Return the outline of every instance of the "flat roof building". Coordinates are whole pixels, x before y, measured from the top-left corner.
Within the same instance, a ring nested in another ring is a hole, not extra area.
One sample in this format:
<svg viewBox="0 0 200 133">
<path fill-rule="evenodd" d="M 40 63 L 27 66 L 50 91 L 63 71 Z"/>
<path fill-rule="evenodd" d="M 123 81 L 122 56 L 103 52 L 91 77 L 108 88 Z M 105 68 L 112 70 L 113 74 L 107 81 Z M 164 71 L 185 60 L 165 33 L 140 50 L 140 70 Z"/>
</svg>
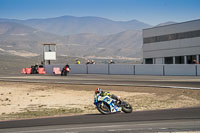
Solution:
<svg viewBox="0 0 200 133">
<path fill-rule="evenodd" d="M 143 60 L 144 64 L 192 64 L 199 63 L 200 61 L 200 19 L 196 20 L 168 25 L 156 27 L 145 29 L 143 31 Z"/>
</svg>

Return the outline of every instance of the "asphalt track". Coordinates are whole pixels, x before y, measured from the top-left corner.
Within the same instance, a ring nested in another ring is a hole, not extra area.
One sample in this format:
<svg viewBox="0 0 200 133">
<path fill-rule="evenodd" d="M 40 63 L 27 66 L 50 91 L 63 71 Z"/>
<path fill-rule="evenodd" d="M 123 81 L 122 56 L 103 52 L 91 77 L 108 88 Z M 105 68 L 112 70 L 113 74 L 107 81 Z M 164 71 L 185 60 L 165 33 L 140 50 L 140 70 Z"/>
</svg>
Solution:
<svg viewBox="0 0 200 133">
<path fill-rule="evenodd" d="M 0 122 L 0 132 L 6 133 L 11 132 L 9 133 L 35 132 L 33 133 L 44 132 L 53 132 L 57 133 L 76 132 L 109 132 L 113 131 L 118 132 L 148 132 L 146 131 L 152 132 L 171 131 L 169 132 L 178 131 L 200 131 L 200 108 L 188 108 L 186 109 L 160 110 L 151 111 L 135 112 L 130 114 L 118 113 L 119 114 L 106 115 L 96 114 L 75 116 L 61 117 L 48 118 L 34 119 L 26 120 L 4 121 Z"/>
<path fill-rule="evenodd" d="M 75 75 L 70 75 L 66 77 L 64 76 L 50 76 L 30 75 L 20 75 L 14 76 L 16 75 L 10 76 L 0 76 L 0 81 L 11 81 L 16 82 L 14 81 L 21 82 L 36 82 L 53 83 L 58 84 L 56 83 L 73 84 L 96 85 L 103 85 L 132 86 L 147 86 L 160 87 L 173 88 L 194 89 L 200 89 L 200 77 L 198 76 L 145 76 L 125 75 L 84 75 L 76 74 L 78 75 L 73 74 Z"/>
<path fill-rule="evenodd" d="M 0 132 L 5 133 L 9 132 L 12 133 L 18 133 L 31 132 L 37 133 L 41 132 L 56 133 L 81 132 L 164 132 L 187 131 L 200 131 L 200 106 L 195 108 L 164 110 L 146 111 L 140 112 L 136 112 L 129 114 L 119 113 L 110 115 L 92 114 L 76 116 L 46 118 L 25 120 L 7 121 L 0 121 Z M 28 76 L 23 76 L 1 76 L 0 80 L 4 81 L 21 82 L 38 82 L 53 83 L 76 84 L 84 84 L 117 85 L 142 86 L 169 87 L 176 88 L 178 87 L 184 89 L 200 89 L 200 77 L 186 76 L 179 77 L 175 76 L 141 76 L 119 75 L 71 75 L 67 77 L 55 76 L 38 76 L 34 75 Z"/>
</svg>

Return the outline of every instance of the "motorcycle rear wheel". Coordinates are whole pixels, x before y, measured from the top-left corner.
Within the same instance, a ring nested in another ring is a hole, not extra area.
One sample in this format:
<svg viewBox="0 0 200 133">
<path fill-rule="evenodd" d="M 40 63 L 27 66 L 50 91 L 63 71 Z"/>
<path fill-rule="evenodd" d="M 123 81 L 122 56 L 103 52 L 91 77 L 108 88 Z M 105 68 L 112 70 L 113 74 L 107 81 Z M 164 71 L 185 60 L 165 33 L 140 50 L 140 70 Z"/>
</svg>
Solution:
<svg viewBox="0 0 200 133">
<path fill-rule="evenodd" d="M 97 104 L 97 108 L 99 112 L 106 115 L 106 114 L 110 114 L 111 112 L 109 107 L 107 103 L 104 102 L 100 102 Z"/>
</svg>

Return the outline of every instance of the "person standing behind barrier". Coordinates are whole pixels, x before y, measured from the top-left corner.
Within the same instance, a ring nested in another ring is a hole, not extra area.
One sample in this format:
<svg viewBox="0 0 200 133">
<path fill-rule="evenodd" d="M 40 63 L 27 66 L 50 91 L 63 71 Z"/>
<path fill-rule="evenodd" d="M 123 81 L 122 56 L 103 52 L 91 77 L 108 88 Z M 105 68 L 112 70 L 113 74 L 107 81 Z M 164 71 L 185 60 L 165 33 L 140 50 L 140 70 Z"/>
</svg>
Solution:
<svg viewBox="0 0 200 133">
<path fill-rule="evenodd" d="M 115 62 L 111 59 L 109 63 L 110 64 L 115 64 Z"/>
<path fill-rule="evenodd" d="M 31 74 L 38 74 L 38 66 L 39 68 L 38 64 L 33 65 L 35 66 L 31 66 Z"/>
<path fill-rule="evenodd" d="M 94 60 L 93 61 L 92 59 L 91 64 L 96 64 Z"/>
<path fill-rule="evenodd" d="M 42 60 L 41 63 L 39 66 L 40 68 L 44 67 L 44 62 Z"/>
<path fill-rule="evenodd" d="M 195 64 L 199 64 L 197 60 L 195 58 L 192 63 Z"/>
<path fill-rule="evenodd" d="M 77 59 L 76 62 L 76 64 L 80 64 L 80 60 Z"/>
<path fill-rule="evenodd" d="M 69 64 L 65 65 L 63 69 L 62 68 L 61 76 L 67 76 L 67 75 L 70 71 L 71 69 L 69 65 L 67 65 Z"/>
<path fill-rule="evenodd" d="M 90 60 L 89 60 L 85 63 L 87 64 L 91 64 Z"/>
</svg>

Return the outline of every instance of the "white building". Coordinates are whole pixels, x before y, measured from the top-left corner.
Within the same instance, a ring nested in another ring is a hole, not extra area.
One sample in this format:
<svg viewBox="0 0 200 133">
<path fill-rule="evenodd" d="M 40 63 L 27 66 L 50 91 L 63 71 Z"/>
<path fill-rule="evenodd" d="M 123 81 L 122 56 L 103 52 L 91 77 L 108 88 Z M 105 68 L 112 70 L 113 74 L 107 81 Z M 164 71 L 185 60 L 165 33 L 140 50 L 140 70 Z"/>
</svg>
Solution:
<svg viewBox="0 0 200 133">
<path fill-rule="evenodd" d="M 173 24 L 164 26 L 156 27 L 145 29 L 143 31 L 143 60 L 145 64 L 193 64 L 195 61 L 200 62 L 200 20 L 195 20 L 191 21 L 180 23 Z"/>
</svg>

